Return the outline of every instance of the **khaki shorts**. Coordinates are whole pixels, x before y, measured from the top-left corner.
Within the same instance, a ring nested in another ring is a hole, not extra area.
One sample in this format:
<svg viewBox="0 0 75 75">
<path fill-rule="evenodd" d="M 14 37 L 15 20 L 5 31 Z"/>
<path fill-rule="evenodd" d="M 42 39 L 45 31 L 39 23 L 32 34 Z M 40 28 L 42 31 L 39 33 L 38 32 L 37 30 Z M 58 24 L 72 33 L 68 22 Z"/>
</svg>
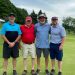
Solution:
<svg viewBox="0 0 75 75">
<path fill-rule="evenodd" d="M 23 58 L 27 58 L 29 54 L 30 55 L 31 55 L 32 58 L 35 58 L 36 54 L 35 49 L 35 44 L 34 43 L 32 44 L 27 44 L 23 43 L 22 47 L 23 45 Z"/>
</svg>

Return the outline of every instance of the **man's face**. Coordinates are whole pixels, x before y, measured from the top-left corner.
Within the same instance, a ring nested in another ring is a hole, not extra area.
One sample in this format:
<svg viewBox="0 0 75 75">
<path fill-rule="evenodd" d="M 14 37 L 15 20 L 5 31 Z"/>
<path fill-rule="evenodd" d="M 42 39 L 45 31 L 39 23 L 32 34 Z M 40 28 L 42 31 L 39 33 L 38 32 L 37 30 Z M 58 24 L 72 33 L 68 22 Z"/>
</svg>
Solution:
<svg viewBox="0 0 75 75">
<path fill-rule="evenodd" d="M 59 22 L 57 21 L 59 20 L 55 19 L 53 21 L 52 19 L 52 24 L 55 25 Z"/>
<path fill-rule="evenodd" d="M 32 21 L 31 20 L 27 20 L 26 23 L 26 25 L 30 26 L 32 23 Z"/>
<path fill-rule="evenodd" d="M 45 17 L 44 18 L 43 16 L 39 18 L 40 23 L 43 24 L 44 24 L 46 20 Z"/>
<path fill-rule="evenodd" d="M 15 21 L 15 17 L 13 16 L 9 16 L 9 21 L 13 23 Z"/>
</svg>

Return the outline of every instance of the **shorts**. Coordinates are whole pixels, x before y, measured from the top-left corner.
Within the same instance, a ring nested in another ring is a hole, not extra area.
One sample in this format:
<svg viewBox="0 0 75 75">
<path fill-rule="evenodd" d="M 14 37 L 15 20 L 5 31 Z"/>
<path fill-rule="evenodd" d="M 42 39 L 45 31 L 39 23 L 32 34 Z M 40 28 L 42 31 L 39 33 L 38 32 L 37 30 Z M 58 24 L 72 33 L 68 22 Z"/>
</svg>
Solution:
<svg viewBox="0 0 75 75">
<path fill-rule="evenodd" d="M 27 58 L 29 54 L 30 54 L 32 58 L 35 58 L 36 56 L 35 48 L 35 44 L 34 43 L 32 44 L 27 44 L 23 43 L 23 58 Z"/>
<path fill-rule="evenodd" d="M 37 57 L 39 57 L 40 58 L 43 51 L 43 54 L 45 58 L 48 57 L 49 53 L 49 48 L 36 48 L 36 53 Z"/>
<path fill-rule="evenodd" d="M 62 61 L 63 55 L 63 50 L 59 50 L 60 43 L 58 44 L 50 43 L 50 51 L 49 49 L 50 53 L 50 58 L 53 59 L 57 59 L 58 61 Z"/>
<path fill-rule="evenodd" d="M 3 58 L 11 58 L 9 57 L 15 58 L 19 57 L 19 47 L 18 49 L 19 43 L 15 43 L 15 46 L 11 48 L 10 49 L 8 44 L 4 42 L 3 47 Z"/>
</svg>

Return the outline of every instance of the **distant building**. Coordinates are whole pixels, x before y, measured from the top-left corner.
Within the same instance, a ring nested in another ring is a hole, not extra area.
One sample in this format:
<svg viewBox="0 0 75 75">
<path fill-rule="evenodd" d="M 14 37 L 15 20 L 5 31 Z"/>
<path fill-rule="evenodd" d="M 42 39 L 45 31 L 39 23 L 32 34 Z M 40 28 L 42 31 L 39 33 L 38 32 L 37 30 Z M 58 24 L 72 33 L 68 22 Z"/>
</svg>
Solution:
<svg viewBox="0 0 75 75">
<path fill-rule="evenodd" d="M 4 23 L 5 21 L 6 20 L 0 19 L 0 23 Z"/>
</svg>

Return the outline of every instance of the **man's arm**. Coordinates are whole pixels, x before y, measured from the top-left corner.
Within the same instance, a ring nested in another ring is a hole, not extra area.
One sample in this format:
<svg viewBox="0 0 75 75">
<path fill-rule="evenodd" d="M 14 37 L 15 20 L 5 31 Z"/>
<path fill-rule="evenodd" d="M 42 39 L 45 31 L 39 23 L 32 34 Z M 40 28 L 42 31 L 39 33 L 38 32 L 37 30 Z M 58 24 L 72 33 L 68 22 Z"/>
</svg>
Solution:
<svg viewBox="0 0 75 75">
<path fill-rule="evenodd" d="M 6 35 L 2 35 L 3 40 L 9 44 L 10 44 L 9 40 L 4 36 Z"/>
<path fill-rule="evenodd" d="M 65 37 L 63 37 L 61 41 L 61 44 L 59 48 L 61 51 L 63 48 L 63 46 L 65 41 Z"/>
<path fill-rule="evenodd" d="M 19 41 L 21 37 L 21 35 L 18 35 L 17 39 L 14 41 L 14 43 L 19 42 Z"/>
<path fill-rule="evenodd" d="M 64 27 L 61 28 L 61 33 L 60 31 L 62 39 L 61 40 L 61 44 L 59 48 L 61 51 L 63 48 L 63 47 L 65 40 L 66 36 L 66 32 Z"/>
</svg>

